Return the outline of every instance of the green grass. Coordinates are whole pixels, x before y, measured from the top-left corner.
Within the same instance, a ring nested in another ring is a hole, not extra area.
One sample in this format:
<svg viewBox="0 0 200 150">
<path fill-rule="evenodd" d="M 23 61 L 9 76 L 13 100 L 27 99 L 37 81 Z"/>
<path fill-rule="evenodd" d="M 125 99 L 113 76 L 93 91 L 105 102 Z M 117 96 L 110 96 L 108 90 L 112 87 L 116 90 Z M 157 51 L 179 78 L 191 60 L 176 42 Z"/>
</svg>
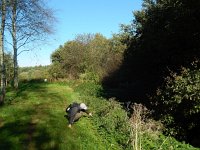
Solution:
<svg viewBox="0 0 200 150">
<path fill-rule="evenodd" d="M 71 129 L 67 127 L 67 121 L 64 117 L 65 113 L 65 108 L 74 100 L 80 102 L 80 97 L 78 93 L 74 92 L 74 90 L 65 84 L 60 84 L 56 83 L 52 84 L 44 83 L 23 83 L 17 92 L 16 91 L 8 90 L 7 95 L 6 105 L 0 108 L 0 149 L 11 150 L 21 150 L 25 149 L 36 150 L 44 149 L 63 150 L 76 150 L 83 149 L 92 150 L 99 149 L 97 150 L 114 149 L 122 149 L 114 140 L 112 144 L 106 140 L 104 136 L 101 135 L 95 126 L 93 122 L 93 118 L 84 117 L 80 119 L 80 121 L 76 122 Z"/>
</svg>

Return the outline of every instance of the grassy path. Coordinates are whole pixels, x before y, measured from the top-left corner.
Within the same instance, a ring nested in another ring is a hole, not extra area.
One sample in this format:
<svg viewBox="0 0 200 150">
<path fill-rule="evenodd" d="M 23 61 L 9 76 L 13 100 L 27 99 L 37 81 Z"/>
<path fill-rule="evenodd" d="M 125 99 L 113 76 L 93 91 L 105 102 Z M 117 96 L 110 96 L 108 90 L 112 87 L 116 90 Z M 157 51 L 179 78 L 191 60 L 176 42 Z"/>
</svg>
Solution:
<svg viewBox="0 0 200 150">
<path fill-rule="evenodd" d="M 105 141 L 98 133 L 94 126 L 93 127 L 91 118 L 84 117 L 70 129 L 67 126 L 67 120 L 64 118 L 66 106 L 74 100 L 78 99 L 79 97 L 77 93 L 73 92 L 73 89 L 65 85 L 56 84 L 34 83 L 26 83 L 21 87 L 17 94 L 12 92 L 8 92 L 8 98 L 11 102 L 10 104 L 0 108 L 0 149 L 11 150 L 21 150 L 25 149 L 32 150 L 48 149 L 57 150 L 74 150 L 85 149 L 89 150 L 100 149 L 104 150 L 111 146 L 109 143 L 104 143 Z M 115 149 L 114 147 L 111 149 Z"/>
</svg>

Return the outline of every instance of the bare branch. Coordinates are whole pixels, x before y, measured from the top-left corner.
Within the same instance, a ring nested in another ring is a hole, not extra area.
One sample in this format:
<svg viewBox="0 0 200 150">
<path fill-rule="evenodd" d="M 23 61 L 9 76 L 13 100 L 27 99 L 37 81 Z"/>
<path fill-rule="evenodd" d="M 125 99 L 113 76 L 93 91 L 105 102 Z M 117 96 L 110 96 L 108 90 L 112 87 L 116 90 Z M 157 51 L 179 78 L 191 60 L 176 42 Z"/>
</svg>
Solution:
<svg viewBox="0 0 200 150">
<path fill-rule="evenodd" d="M 26 51 L 31 51 L 29 50 L 24 50 L 20 51 L 17 55 L 18 56 L 22 53 Z"/>
</svg>

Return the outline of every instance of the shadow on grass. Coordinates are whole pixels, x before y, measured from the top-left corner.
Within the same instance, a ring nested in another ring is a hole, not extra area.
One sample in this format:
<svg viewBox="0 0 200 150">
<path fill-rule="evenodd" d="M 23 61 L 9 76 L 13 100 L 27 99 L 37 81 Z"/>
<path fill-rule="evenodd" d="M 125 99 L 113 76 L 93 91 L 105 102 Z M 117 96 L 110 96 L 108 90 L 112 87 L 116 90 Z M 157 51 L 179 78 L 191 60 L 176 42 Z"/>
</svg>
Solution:
<svg viewBox="0 0 200 150">
<path fill-rule="evenodd" d="M 29 97 L 29 92 L 39 92 L 37 91 L 43 92 L 41 91 L 45 92 L 46 91 L 46 87 L 43 85 L 46 83 L 38 82 L 34 81 L 36 82 L 30 81 L 32 82 L 24 82 L 20 83 L 18 89 L 13 89 L 12 87 L 8 87 L 7 90 L 5 101 L 4 105 L 5 104 L 8 105 L 12 103 L 12 102 L 16 102 L 18 101 L 17 98 L 20 98 L 20 100 L 27 100 Z"/>
<path fill-rule="evenodd" d="M 12 99 L 11 104 L 14 104 L 14 106 L 8 106 L 11 108 L 7 114 L 6 118 L 0 117 L 0 149 L 10 150 L 17 149 L 36 149 L 38 150 L 43 149 L 54 150 L 59 149 L 59 145 L 61 138 L 59 134 L 52 134 L 51 131 L 53 130 L 54 126 L 57 122 L 55 120 L 53 123 L 48 121 L 48 118 L 57 118 L 51 113 L 53 105 L 49 103 L 64 99 L 58 93 L 54 92 L 48 92 L 48 88 L 44 84 L 46 83 L 33 83 L 27 82 L 20 85 L 19 90 L 15 92 L 17 93 L 12 95 Z M 34 94 L 33 99 L 36 93 L 36 102 L 38 98 L 39 104 L 26 101 L 32 99 L 28 93 Z M 7 109 L 8 104 L 4 109 Z M 17 110 L 16 107 L 14 107 L 17 106 Z"/>
<path fill-rule="evenodd" d="M 22 125 L 20 120 L 13 122 L 5 124 L 1 129 L 0 127 L 0 149 L 10 150 L 17 149 L 38 149 L 36 150 L 44 149 L 58 149 L 57 145 L 52 145 L 48 144 L 51 142 L 51 139 L 48 133 L 44 128 L 39 129 L 38 128 L 36 132 L 36 124 L 32 124 L 24 121 Z M 47 144 L 51 146 L 49 147 L 46 146 L 46 148 L 45 147 L 46 143 Z M 35 131 L 36 134 L 34 134 Z"/>
<path fill-rule="evenodd" d="M 59 138 L 57 137 L 52 138 L 50 134 L 46 128 L 40 125 L 36 122 L 33 122 L 32 117 L 36 112 L 33 108 L 28 110 L 24 110 L 18 111 L 18 112 L 15 117 L 15 118 L 10 121 L 4 120 L 5 122 L 0 128 L 0 149 L 10 150 L 17 149 L 38 149 L 36 150 L 45 149 L 50 149 L 54 150 L 58 149 L 58 145 L 56 144 L 55 143 L 59 143 Z M 58 141 L 54 141 L 54 143 L 55 144 L 51 144 L 54 139 L 58 139 Z M 16 114 L 11 114 L 14 115 Z"/>
<path fill-rule="evenodd" d="M 39 97 L 40 99 L 45 98 L 49 98 L 57 100 L 60 100 L 61 98 L 61 96 L 55 91 L 54 93 L 53 91 L 49 92 L 48 86 L 47 88 L 48 83 L 45 83 L 41 81 L 38 82 L 37 80 L 32 80 L 28 82 L 22 82 L 19 87 L 15 92 L 15 90 L 11 88 L 7 90 L 7 93 L 11 92 L 13 94 L 7 94 L 6 97 L 5 104 L 12 104 L 12 102 L 25 101 L 29 99 L 30 99 L 30 93 L 32 94 L 36 94 L 35 96 Z M 47 95 L 48 93 L 48 97 Z M 32 97 L 34 97 L 33 95 Z"/>
</svg>

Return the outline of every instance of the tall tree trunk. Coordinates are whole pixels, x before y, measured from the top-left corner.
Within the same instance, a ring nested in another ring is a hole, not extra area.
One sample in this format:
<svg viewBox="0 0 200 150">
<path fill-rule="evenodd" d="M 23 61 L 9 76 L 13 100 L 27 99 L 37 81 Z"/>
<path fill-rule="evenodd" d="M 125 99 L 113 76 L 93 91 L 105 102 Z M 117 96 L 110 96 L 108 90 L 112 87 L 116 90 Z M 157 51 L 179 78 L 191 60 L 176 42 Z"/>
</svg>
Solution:
<svg viewBox="0 0 200 150">
<path fill-rule="evenodd" d="M 3 104 L 4 102 L 6 90 L 5 91 L 6 76 L 5 71 L 4 56 L 4 34 L 5 26 L 6 10 L 6 0 L 2 0 L 2 4 L 1 9 L 2 13 L 1 18 L 1 25 L 0 40 L 0 59 L 1 75 L 1 83 L 0 104 Z"/>
<path fill-rule="evenodd" d="M 17 1 L 16 0 L 12 0 L 12 33 L 13 45 L 14 57 L 13 55 L 14 67 L 14 86 L 17 90 L 18 86 L 18 68 L 17 53 L 17 45 L 16 30 L 16 15 L 17 7 L 16 9 L 17 5 Z"/>
</svg>

